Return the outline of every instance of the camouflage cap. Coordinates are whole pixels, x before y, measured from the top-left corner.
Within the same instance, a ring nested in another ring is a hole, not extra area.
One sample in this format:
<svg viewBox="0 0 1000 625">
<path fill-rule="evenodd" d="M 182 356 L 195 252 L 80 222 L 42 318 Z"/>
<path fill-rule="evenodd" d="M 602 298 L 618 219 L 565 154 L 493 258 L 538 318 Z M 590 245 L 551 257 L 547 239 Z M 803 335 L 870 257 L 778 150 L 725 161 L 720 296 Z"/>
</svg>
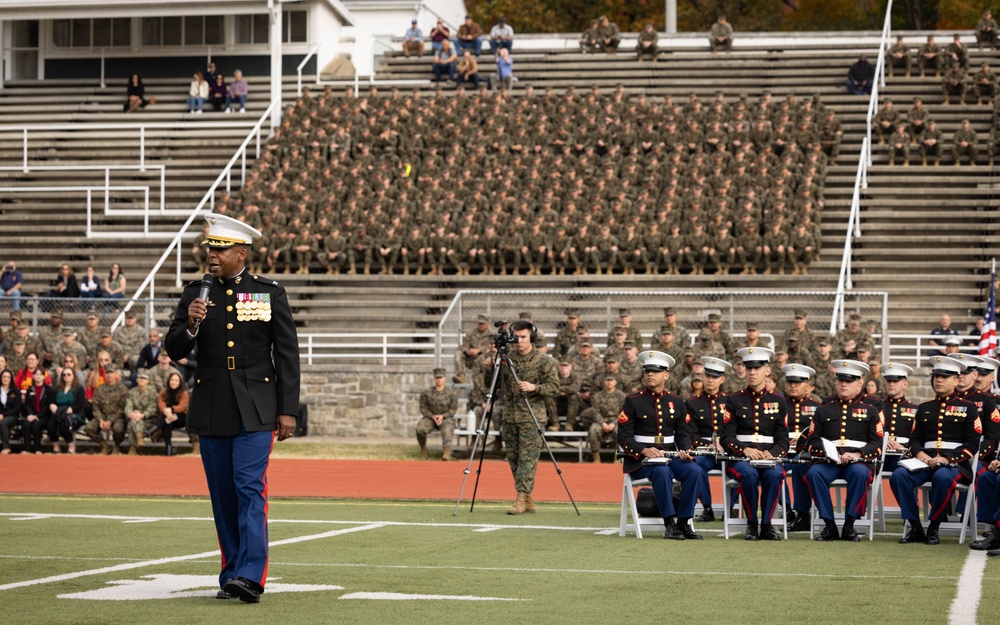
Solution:
<svg viewBox="0 0 1000 625">
<path fill-rule="evenodd" d="M 436 378 L 442 378 L 446 376 L 446 370 L 443 368 L 434 368 L 433 371 L 433 376 Z"/>
<path fill-rule="evenodd" d="M 709 313 L 707 319 L 710 322 L 721 322 L 721 315 L 718 313 Z"/>
<path fill-rule="evenodd" d="M 759 331 L 759 323 L 755 321 L 748 321 L 746 324 L 746 329 L 749 331 L 753 330 L 754 331 Z"/>
<path fill-rule="evenodd" d="M 807 311 L 803 309 L 799 308 L 798 308 L 794 310 L 794 317 L 797 318 L 806 319 L 808 315 Z"/>
<path fill-rule="evenodd" d="M 566 309 L 565 313 L 568 318 L 580 318 L 580 314 L 578 309 L 574 308 Z"/>
<path fill-rule="evenodd" d="M 659 330 L 659 334 L 661 335 L 666 334 L 673 335 L 674 333 L 674 329 L 668 326 L 661 326 Z"/>
<path fill-rule="evenodd" d="M 64 317 L 64 313 L 62 309 L 53 309 L 50 314 L 51 319 L 61 319 Z"/>
<path fill-rule="evenodd" d="M 627 334 L 628 332 L 627 328 L 625 326 L 617 325 L 615 325 L 613 331 L 614 334 Z"/>
<path fill-rule="evenodd" d="M 634 341 L 628 341 L 628 340 L 624 342 L 623 346 L 625 349 L 629 349 L 636 348 L 636 345 Z"/>
<path fill-rule="evenodd" d="M 630 309 L 626 308 L 620 308 L 618 313 L 620 317 L 623 316 L 631 316 L 631 312 Z"/>
<path fill-rule="evenodd" d="M 138 379 L 145 379 L 149 380 L 150 376 L 147 369 L 146 371 L 145 369 L 139 371 L 136 375 L 137 380 Z"/>
<path fill-rule="evenodd" d="M 519 320 L 531 320 L 532 316 L 531 312 L 526 311 L 524 312 L 520 312 L 518 316 Z"/>
<path fill-rule="evenodd" d="M 99 315 L 94 311 L 89 311 L 87 315 L 86 316 L 87 319 L 98 319 Z"/>
<path fill-rule="evenodd" d="M 21 321 L 22 319 L 22 314 L 18 311 L 12 311 L 10 314 L 10 319 L 15 320 Z"/>
<path fill-rule="evenodd" d="M 132 318 L 136 318 L 137 316 L 137 312 L 133 309 L 129 309 L 129 310 L 125 312 L 124 317 L 127 319 Z"/>
<path fill-rule="evenodd" d="M 477 316 L 477 323 L 488 323 L 489 319 L 487 315 L 485 315 L 481 314 Z"/>
<path fill-rule="evenodd" d="M 677 315 L 676 311 L 674 307 L 664 307 L 663 312 L 664 316 Z"/>
<path fill-rule="evenodd" d="M 608 354 L 604 356 L 604 361 L 606 364 L 609 363 L 618 363 L 619 361 L 619 357 L 615 354 Z"/>
</svg>

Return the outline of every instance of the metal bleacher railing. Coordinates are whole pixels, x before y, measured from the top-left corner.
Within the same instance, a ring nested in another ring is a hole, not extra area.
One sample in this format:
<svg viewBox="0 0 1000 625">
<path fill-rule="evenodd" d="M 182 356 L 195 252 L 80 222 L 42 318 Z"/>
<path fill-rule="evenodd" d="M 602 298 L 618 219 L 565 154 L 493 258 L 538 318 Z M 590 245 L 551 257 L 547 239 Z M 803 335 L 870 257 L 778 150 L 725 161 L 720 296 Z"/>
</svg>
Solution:
<svg viewBox="0 0 1000 625">
<path fill-rule="evenodd" d="M 863 137 L 845 240 L 841 266 L 838 281 L 837 296 L 830 324 L 831 335 L 844 325 L 845 313 L 844 304 L 847 293 L 853 288 L 852 269 L 853 240 L 861 236 L 860 220 L 861 194 L 868 186 L 868 169 L 872 164 L 872 123 L 878 109 L 879 95 L 881 89 L 885 87 L 885 67 L 887 47 L 890 41 L 891 27 L 892 0 L 888 0 L 887 4 L 873 83 L 866 118 L 866 136 Z"/>
</svg>

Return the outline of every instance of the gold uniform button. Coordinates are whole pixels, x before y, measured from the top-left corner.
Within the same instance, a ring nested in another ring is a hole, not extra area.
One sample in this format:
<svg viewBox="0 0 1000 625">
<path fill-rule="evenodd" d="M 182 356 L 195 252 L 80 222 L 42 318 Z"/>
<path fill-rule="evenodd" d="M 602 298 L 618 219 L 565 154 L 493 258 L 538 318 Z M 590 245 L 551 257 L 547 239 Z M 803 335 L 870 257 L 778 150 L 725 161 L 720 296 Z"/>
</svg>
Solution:
<svg viewBox="0 0 1000 625">
<path fill-rule="evenodd" d="M 232 312 L 233 310 L 233 306 L 229 305 L 228 307 L 227 305 L 227 312 Z"/>
<path fill-rule="evenodd" d="M 232 323 L 227 323 L 227 329 L 231 330 L 234 327 Z"/>
<path fill-rule="evenodd" d="M 264 381 L 267 382 L 269 382 L 269 377 L 265 377 Z"/>
<path fill-rule="evenodd" d="M 197 383 L 200 384 L 201 382 L 201 380 L 199 379 L 197 379 Z"/>
<path fill-rule="evenodd" d="M 232 289 L 227 289 L 226 294 L 228 295 L 226 296 L 231 296 L 233 293 Z"/>
<path fill-rule="evenodd" d="M 229 341 L 227 344 L 227 346 L 231 348 L 234 347 L 234 343 L 233 341 Z"/>
</svg>

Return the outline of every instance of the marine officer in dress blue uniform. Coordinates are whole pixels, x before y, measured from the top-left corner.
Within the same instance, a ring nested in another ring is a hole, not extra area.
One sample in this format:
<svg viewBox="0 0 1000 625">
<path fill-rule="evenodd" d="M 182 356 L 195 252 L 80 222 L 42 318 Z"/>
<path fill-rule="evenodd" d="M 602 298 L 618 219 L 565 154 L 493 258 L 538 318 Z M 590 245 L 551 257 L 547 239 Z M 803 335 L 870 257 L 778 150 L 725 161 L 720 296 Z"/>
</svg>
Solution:
<svg viewBox="0 0 1000 625">
<path fill-rule="evenodd" d="M 788 408 L 787 424 L 789 433 L 789 443 L 790 455 L 803 452 L 812 418 L 820 404 L 810 398 L 814 389 L 812 382 L 816 372 L 813 368 L 799 363 L 789 363 L 782 367 L 782 372 L 785 377 L 786 397 Z M 812 501 L 805 478 L 809 465 L 798 463 L 791 465 L 792 483 L 792 522 L 788 527 L 788 531 L 809 531 L 809 527 Z M 786 485 L 786 500 L 789 498 Z"/>
<path fill-rule="evenodd" d="M 976 492 L 977 502 L 977 521 L 985 523 L 987 527 L 983 534 L 983 538 L 972 542 L 970 548 L 976 550 L 987 550 L 990 557 L 1000 555 L 1000 532 L 996 531 L 1000 523 L 1000 462 L 997 458 L 998 435 L 1000 435 L 1000 411 L 992 414 L 983 414 L 981 418 L 983 423 L 984 436 L 979 458 L 980 464 L 977 474 Z M 978 377 L 975 382 L 975 387 L 978 392 L 991 398 L 995 401 L 999 398 L 991 390 L 1000 361 L 986 356 L 979 356 Z"/>
<path fill-rule="evenodd" d="M 720 390 L 725 381 L 726 371 L 731 368 L 731 363 L 715 357 L 705 356 L 700 359 L 704 367 L 704 385 L 701 393 L 686 400 L 687 407 L 690 418 L 690 433 L 693 447 L 709 452 L 714 455 L 695 455 L 695 462 L 706 472 L 717 469 L 719 464 L 714 454 L 720 449 L 718 439 L 718 429 L 723 420 L 726 395 Z M 716 520 L 712 506 L 711 491 L 706 480 L 705 488 L 698 495 L 703 507 L 703 513 L 696 519 L 700 522 L 710 522 Z"/>
<path fill-rule="evenodd" d="M 297 335 L 284 288 L 276 282 L 247 272 L 245 264 L 251 244 L 262 234 L 242 222 L 222 215 L 206 215 L 209 231 L 202 245 L 208 248 L 208 262 L 212 279 L 206 300 L 199 297 L 201 281 L 190 283 L 184 290 L 165 340 L 166 351 L 176 360 L 186 357 L 197 344 L 199 357 L 187 420 L 187 431 L 201 436 L 201 455 L 207 479 L 222 557 L 219 599 L 237 598 L 247 603 L 257 603 L 266 583 L 268 565 L 267 498 L 267 469 L 275 435 L 280 441 L 293 435 L 299 406 L 299 356 Z"/>
<path fill-rule="evenodd" d="M 895 469 L 890 478 L 890 487 L 900 506 L 902 518 L 909 524 L 909 530 L 899 542 L 903 544 L 922 542 L 932 545 L 940 544 L 938 528 L 947 515 L 948 507 L 957 485 L 961 482 L 968 484 L 974 476 L 971 461 L 978 450 L 982 431 L 981 421 L 975 404 L 957 397 L 958 374 L 965 368 L 961 362 L 947 356 L 936 356 L 929 359 L 932 366 L 932 384 L 937 397 L 918 406 L 908 446 L 911 455 L 929 466 L 911 472 L 903 465 Z M 929 522 L 926 533 L 920 522 L 915 488 L 931 481 Z"/>
<path fill-rule="evenodd" d="M 907 399 L 905 393 L 908 387 L 908 378 L 913 372 L 912 368 L 902 363 L 890 361 L 882 365 L 882 374 L 886 383 L 887 396 L 883 404 L 884 431 L 889 435 L 886 448 L 886 456 L 883 460 L 883 474 L 891 474 L 897 468 L 901 455 L 906 451 L 918 405 Z"/>
<path fill-rule="evenodd" d="M 643 370 L 644 390 L 626 398 L 618 420 L 618 443 L 624 451 L 623 471 L 632 475 L 633 479 L 649 479 L 652 484 L 656 503 L 665 524 L 664 538 L 676 540 L 702 539 L 689 525 L 698 493 L 707 485 L 707 475 L 694 461 L 691 450 L 687 408 L 682 398 L 665 392 L 665 384 L 676 361 L 670 356 L 662 352 L 646 350 L 640 354 Z M 674 510 L 672 483 L 674 479 L 681 481 L 680 510 Z M 664 459 L 664 452 L 676 452 L 678 456 L 663 464 L 643 464 L 643 460 Z"/>
<path fill-rule="evenodd" d="M 748 385 L 744 390 L 728 395 L 726 401 L 726 413 L 720 430 L 721 444 L 726 453 L 748 459 L 727 465 L 727 475 L 740 481 L 739 491 L 742 495 L 747 518 L 746 540 L 781 540 L 771 521 L 779 496 L 779 490 L 785 479 L 785 471 L 780 459 L 786 456 L 789 446 L 787 423 L 787 404 L 783 397 L 767 391 L 765 382 L 771 371 L 769 363 L 775 354 L 771 349 L 760 347 L 746 347 L 737 351 L 747 370 Z M 751 466 L 750 460 L 778 460 L 774 467 Z M 762 498 L 761 513 L 758 518 L 758 497 Z"/>
<path fill-rule="evenodd" d="M 867 508 L 867 488 L 873 478 L 873 466 L 881 454 L 884 434 L 881 411 L 863 401 L 864 378 L 871 370 L 867 364 L 853 360 L 842 359 L 830 363 L 835 367 L 837 399 L 820 406 L 814 413 L 806 442 L 806 449 L 816 460 L 806 472 L 806 479 L 820 518 L 824 521 L 826 526 L 816 540 L 823 541 L 841 540 L 859 543 L 860 539 L 854 528 L 855 520 L 863 516 Z M 830 485 L 836 478 L 847 481 L 844 530 L 840 533 L 834 520 L 834 512 L 830 494 Z M 829 444 L 835 445 L 838 458 L 831 458 L 826 449 Z"/>
</svg>

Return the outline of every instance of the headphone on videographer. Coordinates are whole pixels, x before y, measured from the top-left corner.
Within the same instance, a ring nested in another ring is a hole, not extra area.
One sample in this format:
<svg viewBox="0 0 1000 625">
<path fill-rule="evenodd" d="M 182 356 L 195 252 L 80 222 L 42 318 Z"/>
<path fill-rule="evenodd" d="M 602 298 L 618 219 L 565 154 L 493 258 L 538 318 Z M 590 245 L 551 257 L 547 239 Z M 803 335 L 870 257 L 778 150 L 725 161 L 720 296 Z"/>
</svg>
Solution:
<svg viewBox="0 0 1000 625">
<path fill-rule="evenodd" d="M 511 332 L 526 329 L 530 331 L 529 339 L 532 344 L 536 343 L 538 336 L 538 331 L 536 326 L 529 320 L 524 319 L 520 319 L 511 323 Z"/>
</svg>

